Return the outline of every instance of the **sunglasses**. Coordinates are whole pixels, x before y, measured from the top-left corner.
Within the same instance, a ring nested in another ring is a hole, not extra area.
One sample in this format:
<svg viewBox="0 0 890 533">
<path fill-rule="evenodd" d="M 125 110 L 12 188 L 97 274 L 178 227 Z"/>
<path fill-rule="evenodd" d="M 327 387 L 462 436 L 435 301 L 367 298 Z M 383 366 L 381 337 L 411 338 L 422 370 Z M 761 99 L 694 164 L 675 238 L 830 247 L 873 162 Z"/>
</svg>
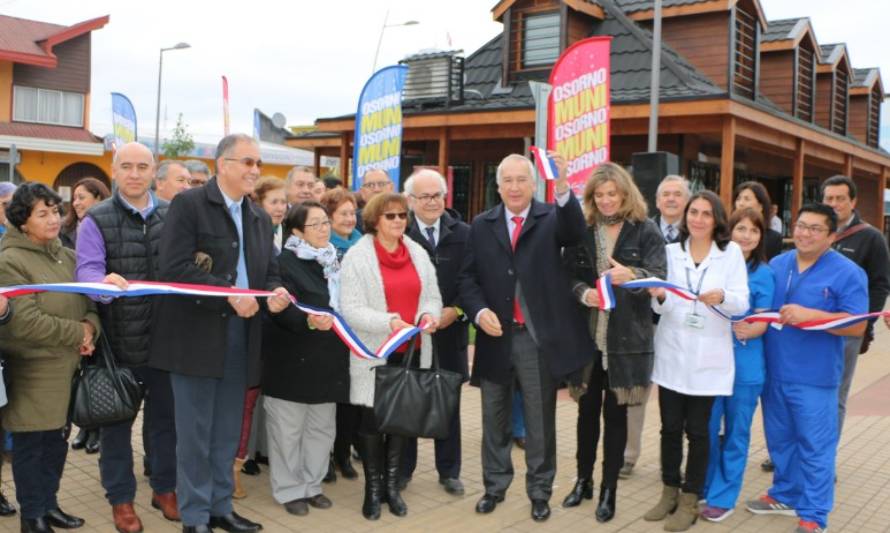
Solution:
<svg viewBox="0 0 890 533">
<path fill-rule="evenodd" d="M 255 166 L 258 169 L 262 169 L 263 165 L 263 161 L 259 159 L 255 159 L 248 157 L 242 158 L 225 158 L 226 161 L 233 161 L 238 162 L 246 166 L 251 168 Z"/>
<path fill-rule="evenodd" d="M 401 220 L 407 220 L 408 216 L 408 212 L 399 212 L 397 213 L 384 213 L 383 215 L 387 220 L 392 221 L 396 219 L 397 217 Z"/>
</svg>

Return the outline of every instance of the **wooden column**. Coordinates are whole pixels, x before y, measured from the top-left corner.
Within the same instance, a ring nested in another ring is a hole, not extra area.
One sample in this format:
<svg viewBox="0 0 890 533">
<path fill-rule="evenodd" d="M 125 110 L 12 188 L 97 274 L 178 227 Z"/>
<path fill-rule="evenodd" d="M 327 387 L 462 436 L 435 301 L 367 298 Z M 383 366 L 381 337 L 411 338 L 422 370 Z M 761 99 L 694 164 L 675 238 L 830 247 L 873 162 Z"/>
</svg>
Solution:
<svg viewBox="0 0 890 533">
<path fill-rule="evenodd" d="M 732 196 L 734 184 L 734 170 L 735 134 L 735 117 L 730 116 L 724 119 L 722 130 L 722 141 L 721 158 L 719 195 L 726 209 L 731 211 L 732 207 Z"/>
<path fill-rule="evenodd" d="M 321 155 L 320 150 L 317 146 L 313 149 L 314 161 L 313 165 L 314 167 L 314 172 L 315 176 L 320 178 L 321 166 Z"/>
<path fill-rule="evenodd" d="M 884 193 L 887 186 L 887 180 L 890 173 L 886 167 L 882 167 L 877 175 L 877 193 L 875 201 L 878 207 L 875 227 L 883 233 L 884 225 Z"/>
<path fill-rule="evenodd" d="M 441 175 L 447 179 L 448 175 L 447 173 L 450 153 L 449 146 L 449 130 L 446 126 L 439 129 L 438 148 L 438 170 Z"/>
<path fill-rule="evenodd" d="M 796 220 L 798 212 L 802 205 L 804 182 L 805 160 L 805 141 L 799 138 L 797 141 L 793 163 L 792 178 L 791 218 L 792 222 Z"/>
<path fill-rule="evenodd" d="M 340 160 L 340 177 L 343 181 L 347 189 L 350 189 L 351 183 L 349 179 L 349 132 L 342 132 L 340 140 L 340 152 L 339 156 Z"/>
<path fill-rule="evenodd" d="M 843 171 L 844 175 L 852 179 L 854 170 L 853 165 L 853 156 L 849 154 L 845 154 L 844 166 Z"/>
</svg>

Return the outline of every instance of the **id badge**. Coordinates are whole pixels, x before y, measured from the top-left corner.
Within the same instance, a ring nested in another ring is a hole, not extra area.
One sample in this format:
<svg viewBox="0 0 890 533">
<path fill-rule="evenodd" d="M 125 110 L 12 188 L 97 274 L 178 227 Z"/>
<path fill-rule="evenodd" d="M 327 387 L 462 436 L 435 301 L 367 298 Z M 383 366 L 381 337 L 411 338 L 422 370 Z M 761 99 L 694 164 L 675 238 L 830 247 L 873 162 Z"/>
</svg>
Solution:
<svg viewBox="0 0 890 533">
<path fill-rule="evenodd" d="M 693 312 L 686 315 L 685 321 L 685 325 L 697 329 L 703 329 L 705 325 L 704 317 Z"/>
</svg>

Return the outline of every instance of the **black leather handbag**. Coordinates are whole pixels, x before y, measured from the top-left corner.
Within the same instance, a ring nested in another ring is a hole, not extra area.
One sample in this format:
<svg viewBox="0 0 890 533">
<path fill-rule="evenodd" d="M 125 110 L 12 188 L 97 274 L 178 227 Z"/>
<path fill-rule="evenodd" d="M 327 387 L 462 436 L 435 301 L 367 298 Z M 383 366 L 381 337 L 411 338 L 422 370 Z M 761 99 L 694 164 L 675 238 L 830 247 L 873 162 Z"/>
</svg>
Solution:
<svg viewBox="0 0 890 533">
<path fill-rule="evenodd" d="M 415 356 L 417 342 L 419 334 L 410 341 L 408 350 L 401 364 L 393 366 L 385 365 L 374 367 L 375 375 L 374 412 L 379 432 L 411 437 L 443 439 L 448 436 L 451 421 L 458 404 L 459 391 L 464 377 L 458 373 L 441 369 L 435 349 L 433 350 L 432 365 L 429 369 L 412 368 L 412 362 Z"/>
<path fill-rule="evenodd" d="M 93 429 L 135 419 L 144 395 L 143 387 L 130 368 L 118 368 L 105 334 L 100 336 L 100 345 L 93 356 L 94 364 L 82 363 L 74 378 L 70 410 L 72 422 L 83 429 Z"/>
</svg>

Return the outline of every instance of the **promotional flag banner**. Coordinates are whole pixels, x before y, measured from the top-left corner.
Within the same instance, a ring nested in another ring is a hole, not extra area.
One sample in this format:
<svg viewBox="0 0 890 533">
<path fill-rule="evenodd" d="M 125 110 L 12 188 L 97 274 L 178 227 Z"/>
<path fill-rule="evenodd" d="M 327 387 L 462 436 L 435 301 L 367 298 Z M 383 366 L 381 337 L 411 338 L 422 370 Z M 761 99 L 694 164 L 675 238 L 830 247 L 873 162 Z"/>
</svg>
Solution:
<svg viewBox="0 0 890 533">
<path fill-rule="evenodd" d="M 224 135 L 228 136 L 230 132 L 229 98 L 228 82 L 226 76 L 222 76 L 223 105 L 224 123 Z"/>
<path fill-rule="evenodd" d="M 127 97 L 120 93 L 112 92 L 112 115 L 113 133 L 115 140 L 115 145 L 118 147 L 126 143 L 136 141 L 137 137 L 137 120 L 135 110 L 131 102 Z"/>
<path fill-rule="evenodd" d="M 399 65 L 383 68 L 372 75 L 363 88 L 359 100 L 356 114 L 353 162 L 353 189 L 358 190 L 362 184 L 362 177 L 368 170 L 379 169 L 386 171 L 395 186 L 395 190 L 399 190 L 402 131 L 402 115 L 401 104 L 402 92 L 409 67 Z"/>
<path fill-rule="evenodd" d="M 567 160 L 569 183 L 575 195 L 581 197 L 585 183 L 594 167 L 610 159 L 610 53 L 611 37 L 607 36 L 586 38 L 574 44 L 561 55 L 552 70 L 549 82 L 552 87 L 549 103 L 548 122 L 548 149 L 557 151 Z"/>
</svg>

